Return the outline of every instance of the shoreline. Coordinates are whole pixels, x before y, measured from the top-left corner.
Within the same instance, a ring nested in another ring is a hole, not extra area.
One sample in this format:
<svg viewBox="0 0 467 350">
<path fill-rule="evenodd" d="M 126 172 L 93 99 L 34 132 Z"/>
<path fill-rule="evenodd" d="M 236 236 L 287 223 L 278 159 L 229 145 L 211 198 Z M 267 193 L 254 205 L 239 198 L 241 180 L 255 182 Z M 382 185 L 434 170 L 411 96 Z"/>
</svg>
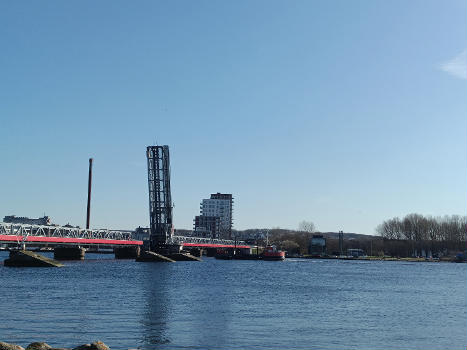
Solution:
<svg viewBox="0 0 467 350">
<path fill-rule="evenodd" d="M 348 257 L 326 256 L 320 256 L 302 255 L 300 256 L 286 256 L 286 259 L 315 259 L 338 260 L 349 260 L 372 261 L 390 261 L 413 262 L 433 262 L 437 263 L 441 262 L 446 263 L 466 263 L 466 261 L 456 261 L 453 257 L 436 259 L 422 258 L 407 258 L 385 257 L 376 257 L 372 256 L 360 257 Z"/>
</svg>

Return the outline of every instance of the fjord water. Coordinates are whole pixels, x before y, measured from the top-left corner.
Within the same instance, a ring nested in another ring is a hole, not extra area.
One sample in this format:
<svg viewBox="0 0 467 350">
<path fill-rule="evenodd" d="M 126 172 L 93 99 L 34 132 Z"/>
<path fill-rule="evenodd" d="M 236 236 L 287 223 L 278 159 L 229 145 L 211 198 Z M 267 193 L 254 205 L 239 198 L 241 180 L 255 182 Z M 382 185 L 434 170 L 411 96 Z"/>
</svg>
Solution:
<svg viewBox="0 0 467 350">
<path fill-rule="evenodd" d="M 64 268 L 7 268 L 0 264 L 0 341 L 14 342 L 24 346 L 33 341 L 45 341 L 55 347 L 71 347 L 101 339 L 113 349 L 325 349 L 465 349 L 467 342 L 466 264 L 448 263 L 375 262 L 355 261 L 289 259 L 283 262 L 251 261 L 228 261 L 205 258 L 203 262 L 137 263 L 131 260 L 115 260 L 111 257 L 88 254 L 85 261 L 67 262 Z M 7 257 L 6 252 L 0 252 L 0 260 Z"/>
</svg>

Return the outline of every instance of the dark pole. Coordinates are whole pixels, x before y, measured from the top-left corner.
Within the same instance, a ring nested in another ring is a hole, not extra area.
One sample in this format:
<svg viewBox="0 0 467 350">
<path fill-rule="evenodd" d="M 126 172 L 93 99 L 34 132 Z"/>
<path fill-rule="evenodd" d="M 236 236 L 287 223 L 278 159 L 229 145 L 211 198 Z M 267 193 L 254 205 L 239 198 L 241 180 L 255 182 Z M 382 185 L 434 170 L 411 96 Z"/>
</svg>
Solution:
<svg viewBox="0 0 467 350">
<path fill-rule="evenodd" d="M 92 175 L 92 164 L 93 160 L 91 157 L 89 160 L 89 167 L 88 186 L 88 192 L 87 209 L 86 228 L 87 229 L 89 229 L 90 219 L 90 213 L 91 195 Z"/>
</svg>

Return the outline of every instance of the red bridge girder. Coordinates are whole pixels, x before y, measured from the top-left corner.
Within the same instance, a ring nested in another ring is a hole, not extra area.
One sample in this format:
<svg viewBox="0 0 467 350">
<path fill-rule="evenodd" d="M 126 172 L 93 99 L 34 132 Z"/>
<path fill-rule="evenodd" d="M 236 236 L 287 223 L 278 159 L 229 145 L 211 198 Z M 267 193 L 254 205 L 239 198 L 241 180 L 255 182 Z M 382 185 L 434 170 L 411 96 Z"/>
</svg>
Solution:
<svg viewBox="0 0 467 350">
<path fill-rule="evenodd" d="M 116 245 L 135 246 L 139 246 L 143 244 L 143 241 L 129 240 L 98 239 L 79 238 L 59 237 L 30 236 L 27 236 L 25 240 L 24 237 L 20 235 L 0 235 L 0 242 L 9 242 L 14 243 L 18 242 L 31 243 L 52 243 L 73 244 L 90 245 L 88 244 L 103 245 Z"/>
</svg>

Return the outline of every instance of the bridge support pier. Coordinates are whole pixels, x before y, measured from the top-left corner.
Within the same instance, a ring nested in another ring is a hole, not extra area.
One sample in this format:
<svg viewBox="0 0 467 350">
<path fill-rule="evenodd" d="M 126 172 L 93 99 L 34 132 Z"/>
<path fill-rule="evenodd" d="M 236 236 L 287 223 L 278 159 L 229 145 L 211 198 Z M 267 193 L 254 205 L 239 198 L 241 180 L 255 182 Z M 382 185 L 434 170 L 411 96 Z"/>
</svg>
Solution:
<svg viewBox="0 0 467 350">
<path fill-rule="evenodd" d="M 168 255 L 169 258 L 176 261 L 202 261 L 201 258 L 194 256 L 189 253 L 185 253 L 181 252 L 182 253 L 175 253 Z"/>
<path fill-rule="evenodd" d="M 57 260 L 84 260 L 85 256 L 85 249 L 80 247 L 58 247 L 54 248 L 54 259 Z"/>
<path fill-rule="evenodd" d="M 57 261 L 45 257 L 39 254 L 30 251 L 24 250 L 20 250 L 18 251 L 10 251 L 9 258 L 4 261 L 4 266 L 17 267 L 59 267 L 64 266 Z"/>
<path fill-rule="evenodd" d="M 188 249 L 189 254 L 191 254 L 193 256 L 198 257 L 202 257 L 204 251 L 202 250 L 204 249 L 196 248 L 191 248 L 193 249 Z"/>
<path fill-rule="evenodd" d="M 175 261 L 201 261 L 201 259 L 190 254 L 182 250 L 182 245 L 176 244 L 171 244 L 173 245 L 169 245 L 161 246 L 157 251 L 157 253 L 169 258 Z"/>
<path fill-rule="evenodd" d="M 206 256 L 209 257 L 214 257 L 216 255 L 217 249 L 218 248 L 207 248 L 206 251 Z"/>
<path fill-rule="evenodd" d="M 140 254 L 140 247 L 138 246 L 131 246 L 127 247 L 118 247 L 114 248 L 114 252 L 116 260 L 117 259 L 136 259 Z"/>
<path fill-rule="evenodd" d="M 136 259 L 137 262 L 174 262 L 176 261 L 172 259 L 160 254 L 150 251 L 143 251 Z"/>
</svg>

